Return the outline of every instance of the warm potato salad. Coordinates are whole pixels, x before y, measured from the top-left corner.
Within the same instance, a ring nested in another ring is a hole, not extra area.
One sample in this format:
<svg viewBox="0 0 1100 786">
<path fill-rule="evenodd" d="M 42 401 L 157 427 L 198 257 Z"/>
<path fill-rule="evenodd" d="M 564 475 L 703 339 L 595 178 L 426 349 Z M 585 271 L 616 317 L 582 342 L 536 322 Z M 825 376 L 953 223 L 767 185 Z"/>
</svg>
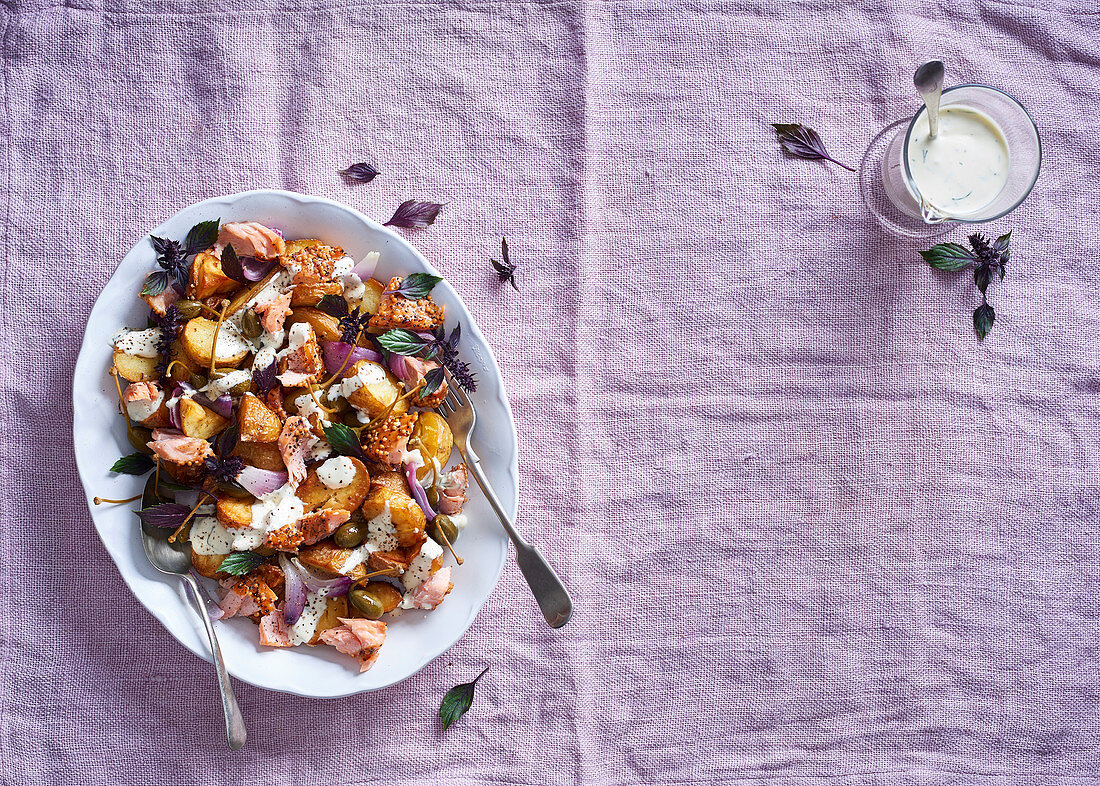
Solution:
<svg viewBox="0 0 1100 786">
<path fill-rule="evenodd" d="M 437 411 L 450 383 L 473 389 L 474 381 L 456 352 L 461 328 L 445 332 L 443 308 L 430 297 L 438 277 L 417 273 L 382 281 L 372 278 L 379 253 L 352 260 L 341 248 L 319 239 L 286 240 L 277 230 L 252 221 L 221 224 L 216 220 L 198 224 L 181 240 L 153 237 L 158 263 L 139 294 L 150 308 L 149 326 L 115 334 L 112 369 L 134 454 L 120 458 L 113 471 L 149 475 L 140 516 L 146 524 L 165 528 L 172 541 L 189 550 L 196 573 L 216 581 L 220 618 L 247 617 L 259 626 L 259 643 L 273 647 L 328 645 L 356 659 L 364 672 L 377 660 L 390 619 L 409 609 L 436 609 L 452 588 L 453 544 L 465 525 L 467 467 L 450 463 L 453 433 Z"/>
</svg>

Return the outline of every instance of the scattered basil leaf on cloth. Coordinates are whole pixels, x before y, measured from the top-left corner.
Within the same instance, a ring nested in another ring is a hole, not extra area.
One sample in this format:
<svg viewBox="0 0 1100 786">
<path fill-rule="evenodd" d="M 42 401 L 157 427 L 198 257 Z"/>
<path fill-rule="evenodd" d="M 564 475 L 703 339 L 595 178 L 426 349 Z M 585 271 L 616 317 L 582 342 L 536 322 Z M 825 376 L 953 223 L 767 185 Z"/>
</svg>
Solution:
<svg viewBox="0 0 1100 786">
<path fill-rule="evenodd" d="M 426 201 L 408 200 L 399 205 L 392 217 L 384 225 L 396 226 L 402 228 L 425 228 L 433 224 L 443 207 L 443 204 Z"/>
<path fill-rule="evenodd" d="M 849 171 L 855 172 L 854 168 L 842 163 L 829 155 L 819 134 L 811 128 L 798 124 L 789 124 L 773 123 L 772 126 L 776 132 L 782 148 L 791 155 L 801 158 L 815 160 L 826 160 L 836 164 Z"/>
<path fill-rule="evenodd" d="M 250 551 L 245 552 L 235 552 L 230 554 L 223 560 L 218 569 L 231 575 L 240 576 L 249 573 L 265 561 L 265 557 Z"/>
<path fill-rule="evenodd" d="M 501 284 L 510 283 L 517 292 L 519 292 L 518 286 L 515 279 L 515 275 L 516 266 L 510 262 L 508 246 L 505 238 L 502 238 L 502 262 L 491 258 L 490 261 L 497 273 Z"/>
<path fill-rule="evenodd" d="M 117 473 L 132 475 L 143 475 L 152 469 L 155 465 L 153 459 L 144 453 L 136 452 L 119 458 L 111 467 L 109 471 Z"/>
<path fill-rule="evenodd" d="M 473 700 L 475 684 L 487 672 L 489 667 L 486 667 L 473 681 L 456 686 L 448 691 L 443 698 L 440 708 L 440 717 L 445 731 L 469 710 Z"/>
<path fill-rule="evenodd" d="M 380 172 L 373 164 L 363 162 L 354 164 L 345 169 L 337 172 L 342 176 L 350 183 L 370 183 Z"/>
<path fill-rule="evenodd" d="M 927 251 L 920 252 L 923 258 L 934 269 L 955 272 L 972 268 L 975 284 L 982 296 L 982 303 L 973 315 L 974 328 L 979 340 L 983 340 L 992 328 L 995 320 L 995 310 L 987 303 L 987 289 L 995 274 L 1003 282 L 1010 255 L 1009 247 L 1011 236 L 1011 231 L 999 237 L 991 243 L 988 238 L 979 233 L 971 234 L 968 238 L 969 247 L 956 243 L 937 244 Z"/>
</svg>

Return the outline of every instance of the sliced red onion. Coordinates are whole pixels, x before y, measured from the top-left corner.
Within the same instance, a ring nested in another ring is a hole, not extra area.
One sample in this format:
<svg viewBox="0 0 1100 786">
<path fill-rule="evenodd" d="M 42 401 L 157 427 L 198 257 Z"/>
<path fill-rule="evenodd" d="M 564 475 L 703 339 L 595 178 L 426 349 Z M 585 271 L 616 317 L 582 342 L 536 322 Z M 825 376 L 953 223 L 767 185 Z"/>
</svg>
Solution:
<svg viewBox="0 0 1100 786">
<path fill-rule="evenodd" d="M 212 402 L 207 399 L 207 406 L 222 417 L 228 418 L 232 416 L 233 408 L 233 401 L 232 397 L 229 393 L 225 393 Z"/>
<path fill-rule="evenodd" d="M 370 349 L 359 347 L 340 341 L 322 341 L 322 347 L 326 371 L 330 374 L 336 374 L 342 367 L 350 368 L 357 362 L 361 360 L 370 360 L 374 362 L 381 362 L 382 358 L 380 354 Z M 352 357 L 348 359 L 349 352 Z"/>
<path fill-rule="evenodd" d="M 354 266 L 351 272 L 356 275 L 362 280 L 365 281 L 373 276 L 376 268 L 379 257 L 375 252 L 370 253 L 362 260 Z"/>
<path fill-rule="evenodd" d="M 405 471 L 406 477 L 414 498 L 425 514 L 427 521 L 432 522 L 436 515 L 429 502 L 424 489 L 416 478 L 416 471 L 422 464 L 418 461 L 405 462 Z"/>
<path fill-rule="evenodd" d="M 284 554 L 280 553 L 279 562 L 285 578 L 285 592 L 286 600 L 283 613 L 287 625 L 292 625 L 299 619 L 307 601 L 306 587 L 302 577 L 298 570 Z"/>
<path fill-rule="evenodd" d="M 288 473 L 284 472 L 264 470 L 253 466 L 246 466 L 237 477 L 237 482 L 246 490 L 254 496 L 260 497 L 285 485 L 288 479 Z"/>
<path fill-rule="evenodd" d="M 251 282 L 257 282 L 267 275 L 277 262 L 277 259 L 264 260 L 253 257 L 240 257 L 240 265 L 244 278 Z"/>
<path fill-rule="evenodd" d="M 390 356 L 388 363 L 389 370 L 401 381 L 407 381 L 409 377 L 409 372 L 405 356 L 394 354 Z"/>
<path fill-rule="evenodd" d="M 314 593 L 326 591 L 326 597 L 338 597 L 346 594 L 350 589 L 353 583 L 349 577 L 341 576 L 329 579 L 322 579 L 307 568 L 301 565 L 295 557 L 290 559 L 298 570 L 308 590 Z"/>
</svg>

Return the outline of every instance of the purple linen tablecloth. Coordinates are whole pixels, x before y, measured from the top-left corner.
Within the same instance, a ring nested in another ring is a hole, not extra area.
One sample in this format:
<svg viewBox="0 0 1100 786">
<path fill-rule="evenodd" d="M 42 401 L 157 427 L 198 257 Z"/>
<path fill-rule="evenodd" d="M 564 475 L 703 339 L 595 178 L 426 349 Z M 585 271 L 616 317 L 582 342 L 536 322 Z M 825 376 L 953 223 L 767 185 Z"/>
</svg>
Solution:
<svg viewBox="0 0 1100 786">
<path fill-rule="evenodd" d="M 1100 435 L 1098 123 L 1100 56 L 1098 15 L 1061 1 L 901 4 L 873 0 L 830 8 L 811 2 L 356 2 L 352 0 L 11 0 L 3 5 L 3 164 L 0 577 L 0 783 L 21 784 L 456 784 L 1087 784 L 1100 780 Z M 513 564 L 475 625 L 452 651 L 401 686 L 344 700 L 306 700 L 237 685 L 251 736 L 243 752 L 226 751 L 211 668 L 181 648 L 130 595 L 93 532 L 72 461 L 70 383 L 85 316 L 121 256 L 146 230 L 191 201 L 261 186 L 335 197 L 379 219 L 408 197 L 448 203 L 435 227 L 408 235 L 459 289 L 496 351 L 517 417 L 522 485 L 520 526 L 552 556 L 578 599 L 574 622 L 559 632 L 546 629 Z M 1034 111 L 1046 145 L 1043 175 L 1027 204 L 988 230 L 1014 232 L 1008 278 L 991 289 L 998 322 L 981 345 L 969 325 L 977 294 L 967 277 L 933 274 L 918 258 L 922 243 L 886 238 L 862 210 L 856 176 L 830 165 L 784 158 L 767 122 L 802 121 L 821 131 L 835 156 L 855 164 L 878 128 L 916 109 L 909 76 L 919 61 L 940 54 L 951 79 L 1006 86 Z M 469 714 L 444 735 L 435 714 L 443 692 L 491 664 Z M 522 294 L 498 287 L 487 263 L 505 234 L 512 243 Z M 384 171 L 370 186 L 346 188 L 334 171 L 364 158 Z"/>
</svg>

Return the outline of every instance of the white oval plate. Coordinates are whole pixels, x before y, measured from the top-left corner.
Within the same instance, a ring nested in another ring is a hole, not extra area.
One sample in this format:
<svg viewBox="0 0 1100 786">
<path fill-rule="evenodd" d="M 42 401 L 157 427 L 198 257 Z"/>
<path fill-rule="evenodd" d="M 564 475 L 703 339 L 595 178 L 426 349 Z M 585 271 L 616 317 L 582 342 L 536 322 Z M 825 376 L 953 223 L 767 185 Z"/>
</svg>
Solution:
<svg viewBox="0 0 1100 786">
<path fill-rule="evenodd" d="M 112 474 L 107 470 L 119 456 L 131 453 L 112 380 L 107 373 L 111 359 L 110 337 L 123 326 L 145 328 L 148 310 L 137 295 L 145 275 L 155 268 L 155 252 L 146 236 L 126 255 L 91 310 L 74 374 L 74 440 L 77 465 L 96 530 L 133 594 L 181 643 L 204 660 L 211 660 L 199 616 L 182 594 L 182 582 L 157 572 L 147 561 L 141 545 L 134 504 L 95 506 L 91 497 L 126 498 L 142 491 L 146 478 Z M 471 624 L 498 582 L 507 553 L 507 538 L 482 494 L 473 488 L 466 509 L 470 521 L 460 540 L 465 565 L 453 568 L 454 590 L 435 612 L 409 611 L 391 621 L 380 657 L 370 671 L 359 674 L 357 662 L 327 646 L 272 649 L 258 645 L 256 625 L 239 618 L 215 623 L 229 673 L 256 686 L 312 697 L 337 697 L 383 688 L 411 676 L 455 644 Z M 150 233 L 180 240 L 195 223 L 214 218 L 227 221 L 255 220 L 280 229 L 288 238 L 317 237 L 342 246 L 356 261 L 373 250 L 380 251 L 377 279 L 420 271 L 439 274 L 417 250 L 393 231 L 334 201 L 282 191 L 260 190 L 213 198 L 185 208 Z M 515 516 L 518 489 L 517 440 L 513 418 L 494 356 L 455 290 L 444 280 L 432 294 L 446 308 L 448 330 L 462 321 L 461 354 L 471 365 L 478 379 L 478 390 L 472 397 L 480 415 L 474 443 L 490 480 L 508 512 Z"/>
</svg>

